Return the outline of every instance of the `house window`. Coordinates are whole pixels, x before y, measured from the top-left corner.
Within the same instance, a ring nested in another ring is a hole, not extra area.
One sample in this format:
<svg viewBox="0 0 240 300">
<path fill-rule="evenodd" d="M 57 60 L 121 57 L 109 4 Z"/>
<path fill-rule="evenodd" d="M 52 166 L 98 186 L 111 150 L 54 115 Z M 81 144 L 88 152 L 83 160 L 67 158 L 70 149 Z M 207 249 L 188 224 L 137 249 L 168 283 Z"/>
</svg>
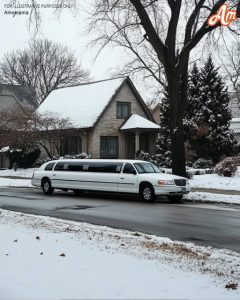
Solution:
<svg viewBox="0 0 240 300">
<path fill-rule="evenodd" d="M 117 102 L 117 118 L 121 119 L 125 119 L 129 117 L 131 113 L 131 103 L 129 102 Z"/>
<path fill-rule="evenodd" d="M 100 154 L 101 158 L 118 158 L 119 153 L 118 148 L 118 137 L 110 136 L 106 137 L 101 137 L 100 144 Z"/>
<path fill-rule="evenodd" d="M 73 155 L 78 154 L 82 152 L 82 142 L 81 137 L 77 136 L 72 136 L 74 137 L 66 137 L 60 141 L 60 155 Z"/>
</svg>

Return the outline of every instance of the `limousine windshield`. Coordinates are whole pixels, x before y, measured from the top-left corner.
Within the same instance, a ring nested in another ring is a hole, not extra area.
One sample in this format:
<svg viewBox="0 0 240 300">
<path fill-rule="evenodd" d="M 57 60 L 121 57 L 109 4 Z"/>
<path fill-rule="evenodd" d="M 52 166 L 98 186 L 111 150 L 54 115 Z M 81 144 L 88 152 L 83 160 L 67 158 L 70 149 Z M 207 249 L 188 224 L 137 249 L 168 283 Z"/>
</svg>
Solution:
<svg viewBox="0 0 240 300">
<path fill-rule="evenodd" d="M 161 172 L 154 164 L 150 163 L 134 163 L 134 165 L 137 170 L 139 174 L 150 173 L 161 173 Z"/>
</svg>

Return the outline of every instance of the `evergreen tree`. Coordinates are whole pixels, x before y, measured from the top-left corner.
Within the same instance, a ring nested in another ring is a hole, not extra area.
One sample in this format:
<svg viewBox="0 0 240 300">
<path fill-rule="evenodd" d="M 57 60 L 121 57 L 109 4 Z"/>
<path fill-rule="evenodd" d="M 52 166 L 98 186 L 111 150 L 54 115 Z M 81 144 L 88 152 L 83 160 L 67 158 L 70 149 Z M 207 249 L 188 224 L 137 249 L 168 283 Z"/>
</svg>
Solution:
<svg viewBox="0 0 240 300">
<path fill-rule="evenodd" d="M 189 136 L 193 135 L 194 128 L 192 120 L 196 112 L 197 111 L 201 109 L 201 103 L 199 100 L 201 92 L 201 75 L 196 63 L 194 63 L 193 67 L 190 71 L 189 73 L 188 90 L 188 100 L 187 107 L 185 115 L 184 124 L 185 134 L 185 138 L 188 143 L 189 140 Z"/>
<path fill-rule="evenodd" d="M 171 167 L 171 148 L 170 127 L 170 105 L 168 95 L 167 87 L 165 87 L 164 92 L 164 96 L 160 104 L 160 128 L 159 135 L 156 142 L 156 154 L 157 152 L 156 159 L 157 163 L 161 166 L 167 167 Z"/>
<path fill-rule="evenodd" d="M 214 161 L 218 161 L 222 155 L 233 155 L 237 150 L 237 140 L 235 134 L 230 129 L 231 113 L 229 107 L 229 96 L 221 77 L 218 73 L 218 69 L 214 65 L 210 56 L 205 65 L 201 70 L 200 75 L 196 66 L 194 66 L 190 77 L 189 92 L 189 104 L 186 115 L 185 128 L 186 126 L 187 139 L 191 148 L 196 155 L 196 158 L 212 159 Z"/>
</svg>

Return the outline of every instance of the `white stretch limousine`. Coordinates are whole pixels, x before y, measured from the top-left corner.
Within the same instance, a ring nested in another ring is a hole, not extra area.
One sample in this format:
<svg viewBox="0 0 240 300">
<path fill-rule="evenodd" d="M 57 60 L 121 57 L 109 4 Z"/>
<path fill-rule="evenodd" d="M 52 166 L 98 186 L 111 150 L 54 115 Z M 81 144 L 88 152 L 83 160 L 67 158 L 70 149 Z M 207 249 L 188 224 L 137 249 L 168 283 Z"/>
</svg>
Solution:
<svg viewBox="0 0 240 300">
<path fill-rule="evenodd" d="M 154 200 L 155 196 L 162 195 L 168 196 L 169 200 L 181 200 L 182 196 L 190 191 L 190 187 L 186 178 L 165 174 L 160 171 L 154 164 L 145 161 L 131 160 L 100 160 L 72 159 L 70 160 L 61 160 L 53 161 L 43 164 L 39 169 L 34 172 L 32 179 L 32 185 L 43 188 L 42 189 L 45 194 L 51 194 L 55 188 L 65 190 L 73 190 L 78 195 L 83 191 L 97 191 L 139 194 L 143 200 L 150 201 Z"/>
</svg>

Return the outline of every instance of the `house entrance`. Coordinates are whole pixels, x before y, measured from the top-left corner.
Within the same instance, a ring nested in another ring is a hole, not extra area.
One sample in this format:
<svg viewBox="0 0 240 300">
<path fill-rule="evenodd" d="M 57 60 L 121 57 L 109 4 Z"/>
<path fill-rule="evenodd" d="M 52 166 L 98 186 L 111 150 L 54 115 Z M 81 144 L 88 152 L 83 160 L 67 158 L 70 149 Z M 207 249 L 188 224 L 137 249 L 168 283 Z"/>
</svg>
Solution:
<svg viewBox="0 0 240 300">
<path fill-rule="evenodd" d="M 126 133 L 126 149 L 127 159 L 134 159 L 136 155 L 136 141 L 135 134 Z M 146 152 L 149 152 L 149 138 L 148 134 L 141 134 L 140 132 L 139 139 L 139 148 L 138 150 Z"/>
</svg>

